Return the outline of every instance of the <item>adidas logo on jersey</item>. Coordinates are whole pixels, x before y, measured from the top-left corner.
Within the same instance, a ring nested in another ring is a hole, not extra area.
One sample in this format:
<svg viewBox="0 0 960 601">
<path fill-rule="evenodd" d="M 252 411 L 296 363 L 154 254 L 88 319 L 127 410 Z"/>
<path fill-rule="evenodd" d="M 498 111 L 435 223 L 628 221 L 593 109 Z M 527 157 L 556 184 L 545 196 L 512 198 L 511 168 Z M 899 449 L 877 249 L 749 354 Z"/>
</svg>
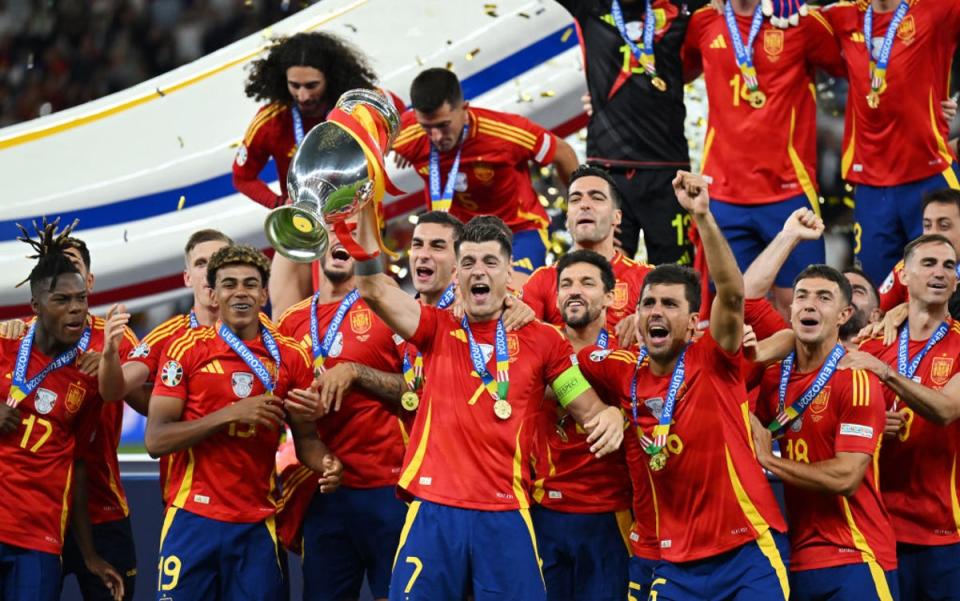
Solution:
<svg viewBox="0 0 960 601">
<path fill-rule="evenodd" d="M 717 35 L 717 37 L 711 42 L 709 47 L 712 49 L 726 49 L 727 45 L 725 39 L 722 35 Z"/>
</svg>

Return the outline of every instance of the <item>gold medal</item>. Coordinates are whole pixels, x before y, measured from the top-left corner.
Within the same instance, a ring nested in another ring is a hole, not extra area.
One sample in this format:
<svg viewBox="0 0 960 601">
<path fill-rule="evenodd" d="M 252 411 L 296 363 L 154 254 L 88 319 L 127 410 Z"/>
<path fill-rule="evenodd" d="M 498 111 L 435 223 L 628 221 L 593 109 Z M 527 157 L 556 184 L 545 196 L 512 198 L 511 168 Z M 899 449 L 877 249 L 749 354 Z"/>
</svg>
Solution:
<svg viewBox="0 0 960 601">
<path fill-rule="evenodd" d="M 665 450 L 662 450 L 656 454 L 652 455 L 649 461 L 649 465 L 651 470 L 656 471 L 661 471 L 666 465 L 668 456 Z"/>
<path fill-rule="evenodd" d="M 867 103 L 870 109 L 876 109 L 879 107 L 880 99 L 880 95 L 877 91 L 873 90 L 867 96 Z"/>
<path fill-rule="evenodd" d="M 415 411 L 419 405 L 419 398 L 416 392 L 409 390 L 402 394 L 401 399 L 401 404 L 404 409 L 408 411 Z"/>
<path fill-rule="evenodd" d="M 755 109 L 759 109 L 765 106 L 767 98 L 763 92 L 759 90 L 755 90 L 749 93 L 748 99 L 750 106 Z"/>
<path fill-rule="evenodd" d="M 663 79 L 658 76 L 654 76 L 651 81 L 652 85 L 661 92 L 665 92 L 667 89 L 667 84 Z"/>
<path fill-rule="evenodd" d="M 494 412 L 497 417 L 502 420 L 506 420 L 511 416 L 512 412 L 512 406 L 508 401 L 504 400 L 499 400 L 494 403 Z"/>
</svg>

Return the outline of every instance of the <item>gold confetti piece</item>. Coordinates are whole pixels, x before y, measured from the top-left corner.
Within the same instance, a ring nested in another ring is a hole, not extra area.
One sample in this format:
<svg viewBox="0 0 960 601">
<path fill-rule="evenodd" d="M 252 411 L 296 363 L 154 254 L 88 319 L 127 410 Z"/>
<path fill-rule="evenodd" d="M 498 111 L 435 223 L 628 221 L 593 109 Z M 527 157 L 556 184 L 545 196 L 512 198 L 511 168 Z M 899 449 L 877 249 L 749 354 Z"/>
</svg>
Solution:
<svg viewBox="0 0 960 601">
<path fill-rule="evenodd" d="M 177 136 L 177 139 L 179 143 L 180 147 L 180 148 L 184 148 L 184 142 L 181 136 Z"/>
<path fill-rule="evenodd" d="M 528 93 L 525 92 L 520 94 L 518 102 L 532 102 L 533 100 L 533 96 Z"/>
<path fill-rule="evenodd" d="M 177 210 L 180 211 L 184 207 L 185 203 L 186 200 L 185 195 L 181 195 L 177 206 Z"/>
<path fill-rule="evenodd" d="M 484 13 L 488 16 L 489 16 L 493 18 L 497 18 L 498 16 L 497 12 L 493 10 L 488 10 Z"/>
<path fill-rule="evenodd" d="M 123 233 L 123 238 L 124 242 L 128 242 L 128 233 L 126 229 L 125 229 Z"/>
<path fill-rule="evenodd" d="M 446 64 L 446 69 L 452 71 L 454 66 L 453 62 L 449 62 L 449 60 Z"/>
<path fill-rule="evenodd" d="M 480 52 L 481 48 L 477 48 L 467 53 L 465 57 L 467 61 L 472 61 L 476 55 Z"/>
<path fill-rule="evenodd" d="M 545 90 L 540 93 L 540 96 L 544 98 L 550 98 L 555 96 L 555 92 L 552 90 Z"/>
<path fill-rule="evenodd" d="M 527 13 L 523 12 L 519 12 L 518 15 L 519 16 L 526 19 L 530 19 L 532 17 Z"/>
<path fill-rule="evenodd" d="M 487 3 L 483 5 L 485 10 L 496 10 L 498 6 L 496 3 Z"/>
<path fill-rule="evenodd" d="M 561 37 L 561 42 L 564 43 L 569 39 L 573 32 L 573 28 L 569 28 L 564 31 L 564 32 Z"/>
<path fill-rule="evenodd" d="M 415 59 L 418 66 L 423 66 L 425 63 L 425 61 L 419 56 L 415 56 Z"/>
<path fill-rule="evenodd" d="M 156 88 L 156 92 L 160 97 L 164 97 L 165 95 L 165 93 L 158 87 Z"/>
<path fill-rule="evenodd" d="M 354 33 L 356 33 L 358 30 L 359 29 L 355 26 L 351 24 L 345 24 L 345 28 L 346 27 L 352 31 Z"/>
</svg>

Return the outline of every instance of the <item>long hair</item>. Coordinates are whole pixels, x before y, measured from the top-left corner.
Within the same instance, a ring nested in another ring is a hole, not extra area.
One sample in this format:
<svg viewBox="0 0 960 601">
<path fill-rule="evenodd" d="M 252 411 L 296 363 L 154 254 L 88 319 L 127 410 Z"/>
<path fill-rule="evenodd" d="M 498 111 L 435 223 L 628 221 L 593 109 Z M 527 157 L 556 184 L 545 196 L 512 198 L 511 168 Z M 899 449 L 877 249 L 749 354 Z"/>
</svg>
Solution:
<svg viewBox="0 0 960 601">
<path fill-rule="evenodd" d="M 16 240 L 26 243 L 36 254 L 28 255 L 27 259 L 34 259 L 38 261 L 27 278 L 19 283 L 17 288 L 29 280 L 32 294 L 36 296 L 41 290 L 41 285 L 48 280 L 47 292 L 55 289 L 59 275 L 70 273 L 80 273 L 71 260 L 64 254 L 63 249 L 71 245 L 69 235 L 77 224 L 78 219 L 58 233 L 57 229 L 60 221 L 59 217 L 49 224 L 44 216 L 40 225 L 34 220 L 32 224 L 36 236 L 35 240 L 21 223 L 16 224 L 22 234 Z"/>
<path fill-rule="evenodd" d="M 324 73 L 327 86 L 324 98 L 329 104 L 334 104 L 345 91 L 357 88 L 371 89 L 375 87 L 376 75 L 362 54 L 343 40 L 333 35 L 319 32 L 297 34 L 280 40 L 270 49 L 266 57 L 252 62 L 245 90 L 246 95 L 259 101 L 289 103 L 293 101 L 288 89 L 286 73 L 289 68 L 297 66 L 312 67 Z"/>
</svg>

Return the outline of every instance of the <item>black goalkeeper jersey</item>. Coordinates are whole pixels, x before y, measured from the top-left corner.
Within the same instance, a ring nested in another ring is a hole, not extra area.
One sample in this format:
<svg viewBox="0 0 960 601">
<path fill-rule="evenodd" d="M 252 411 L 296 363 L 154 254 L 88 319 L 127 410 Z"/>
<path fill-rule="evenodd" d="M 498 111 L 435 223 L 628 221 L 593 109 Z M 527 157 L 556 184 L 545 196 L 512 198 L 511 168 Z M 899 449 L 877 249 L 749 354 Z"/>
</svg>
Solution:
<svg viewBox="0 0 960 601">
<path fill-rule="evenodd" d="M 592 98 L 593 114 L 588 125 L 587 152 L 589 162 L 612 168 L 654 169 L 683 167 L 689 164 L 688 145 L 684 135 L 685 115 L 682 66 L 680 53 L 691 14 L 708 0 L 653 0 L 653 11 L 657 20 L 654 48 L 657 74 L 668 84 L 665 92 L 657 90 L 631 55 L 612 18 L 610 0 L 558 0 L 577 21 L 584 55 L 588 90 Z M 645 0 L 620 0 L 628 33 L 640 47 Z M 628 76 L 623 70 L 628 61 L 632 67 Z"/>
</svg>

